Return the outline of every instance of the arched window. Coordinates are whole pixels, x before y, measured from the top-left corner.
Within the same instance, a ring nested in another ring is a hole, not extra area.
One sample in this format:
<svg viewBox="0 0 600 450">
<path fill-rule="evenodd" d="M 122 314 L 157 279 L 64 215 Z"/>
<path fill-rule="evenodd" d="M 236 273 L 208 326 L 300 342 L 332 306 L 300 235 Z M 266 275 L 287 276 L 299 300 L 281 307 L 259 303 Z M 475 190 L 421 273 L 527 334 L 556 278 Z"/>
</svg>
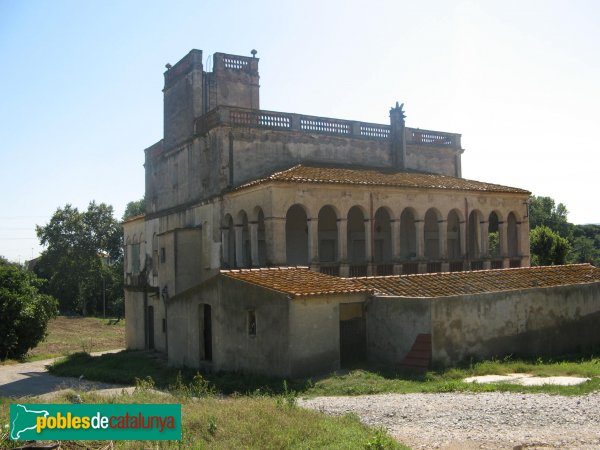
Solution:
<svg viewBox="0 0 600 450">
<path fill-rule="evenodd" d="M 286 216 L 286 222 L 285 226 L 286 234 L 286 256 L 287 264 L 292 265 L 308 265 L 308 238 L 307 215 L 305 210 L 300 204 L 295 204 L 288 209 Z"/>
</svg>

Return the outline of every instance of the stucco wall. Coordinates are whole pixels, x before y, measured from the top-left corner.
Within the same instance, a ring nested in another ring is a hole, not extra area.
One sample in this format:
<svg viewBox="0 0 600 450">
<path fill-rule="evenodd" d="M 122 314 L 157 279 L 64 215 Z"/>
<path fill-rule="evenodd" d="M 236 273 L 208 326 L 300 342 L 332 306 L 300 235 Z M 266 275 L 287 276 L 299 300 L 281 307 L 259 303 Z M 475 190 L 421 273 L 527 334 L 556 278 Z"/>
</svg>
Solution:
<svg viewBox="0 0 600 450">
<path fill-rule="evenodd" d="M 343 303 L 364 302 L 365 298 L 364 294 L 357 295 L 312 297 L 294 299 L 290 304 L 289 316 L 290 326 L 289 332 L 290 340 L 289 350 L 290 356 L 290 376 L 297 377 L 306 376 L 311 374 L 331 372 L 340 368 L 340 338 L 339 323 L 340 319 L 339 304 Z"/>
<path fill-rule="evenodd" d="M 225 277 L 219 277 L 219 292 L 220 302 L 215 323 L 215 336 L 218 341 L 218 357 L 214 360 L 220 370 L 260 373 L 271 376 L 287 376 L 289 372 L 289 325 L 287 320 L 289 305 L 289 300 L 286 295 L 267 289 Z M 256 336 L 250 336 L 248 330 L 248 311 L 254 311 L 256 319 Z"/>
<path fill-rule="evenodd" d="M 143 293 L 125 289 L 125 312 L 126 334 L 126 348 L 133 350 L 144 349 L 145 347 L 144 322 Z"/>
<path fill-rule="evenodd" d="M 598 326 L 600 322 L 600 283 L 542 288 L 448 298 L 432 299 L 432 317 L 433 361 L 443 365 L 449 365 L 471 357 L 480 358 L 500 357 L 505 355 L 528 356 L 558 355 L 573 352 L 590 350 L 600 345 Z"/>
<path fill-rule="evenodd" d="M 168 313 L 169 329 L 169 363 L 178 366 L 202 367 L 215 371 L 236 371 L 265 374 L 272 376 L 289 376 L 288 329 L 288 309 L 289 301 L 286 295 L 225 277 L 216 277 L 170 301 Z M 210 304 L 212 308 L 212 362 L 200 361 L 199 315 L 198 310 L 199 304 Z M 256 336 L 250 336 L 248 330 L 248 311 L 254 311 L 256 319 Z"/>
<path fill-rule="evenodd" d="M 367 339 L 368 347 L 367 352 L 369 360 L 378 363 L 390 364 L 394 368 L 402 361 L 411 348 L 418 334 L 429 334 L 431 330 L 431 299 L 411 299 L 396 297 L 374 297 L 367 304 Z"/>
</svg>

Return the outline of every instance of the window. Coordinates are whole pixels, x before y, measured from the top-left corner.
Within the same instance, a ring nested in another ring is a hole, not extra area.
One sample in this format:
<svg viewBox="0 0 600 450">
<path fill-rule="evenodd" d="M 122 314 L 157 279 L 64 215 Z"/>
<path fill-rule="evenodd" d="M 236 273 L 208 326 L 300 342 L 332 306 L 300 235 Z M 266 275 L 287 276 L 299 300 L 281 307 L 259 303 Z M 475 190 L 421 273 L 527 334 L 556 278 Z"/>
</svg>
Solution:
<svg viewBox="0 0 600 450">
<path fill-rule="evenodd" d="M 160 252 L 160 263 L 165 263 L 166 259 L 166 251 L 164 247 L 161 247 Z"/>
<path fill-rule="evenodd" d="M 166 333 L 167 323 L 166 325 L 166 320 L 164 317 L 162 320 L 162 329 L 163 333 Z"/>
<path fill-rule="evenodd" d="M 249 312 L 248 310 L 248 335 L 251 336 L 256 336 L 256 317 L 255 312 L 254 310 L 250 310 Z"/>
<path fill-rule="evenodd" d="M 131 258 L 132 266 L 131 270 L 133 274 L 138 274 L 140 271 L 140 244 L 138 243 L 131 246 L 132 249 L 132 253 Z"/>
</svg>

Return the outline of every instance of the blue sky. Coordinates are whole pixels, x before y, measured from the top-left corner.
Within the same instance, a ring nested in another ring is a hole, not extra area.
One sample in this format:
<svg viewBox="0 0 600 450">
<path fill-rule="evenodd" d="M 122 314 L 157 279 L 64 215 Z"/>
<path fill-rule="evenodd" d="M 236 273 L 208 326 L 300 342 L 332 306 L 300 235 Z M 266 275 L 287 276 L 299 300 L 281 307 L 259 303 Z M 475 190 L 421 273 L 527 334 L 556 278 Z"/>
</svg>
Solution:
<svg viewBox="0 0 600 450">
<path fill-rule="evenodd" d="M 463 177 L 525 188 L 537 195 L 550 196 L 567 205 L 572 223 L 600 223 L 599 179 L 600 69 L 600 2 L 592 1 L 330 1 L 134 1 L 0 0 L 0 84 L 4 92 L 0 104 L 0 167 L 1 171 L 0 254 L 14 261 L 30 259 L 41 251 L 35 236 L 35 224 L 45 224 L 57 208 L 68 203 L 84 209 L 91 200 L 112 204 L 120 218 L 127 202 L 141 198 L 144 190 L 143 149 L 162 138 L 162 95 L 164 64 L 176 62 L 192 48 L 203 49 L 205 59 L 214 52 L 248 55 L 256 47 L 260 59 L 261 108 L 375 122 L 389 123 L 389 108 L 397 101 L 405 103 L 408 126 L 463 134 Z"/>
</svg>

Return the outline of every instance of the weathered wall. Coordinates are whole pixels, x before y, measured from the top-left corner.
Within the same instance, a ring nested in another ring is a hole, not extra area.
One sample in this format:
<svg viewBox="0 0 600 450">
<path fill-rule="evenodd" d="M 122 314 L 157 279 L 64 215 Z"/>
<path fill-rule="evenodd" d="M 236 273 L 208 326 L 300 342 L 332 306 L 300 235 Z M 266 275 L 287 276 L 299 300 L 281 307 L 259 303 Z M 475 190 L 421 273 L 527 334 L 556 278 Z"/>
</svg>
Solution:
<svg viewBox="0 0 600 450">
<path fill-rule="evenodd" d="M 284 294 L 232 279 L 219 276 L 219 299 L 218 316 L 215 322 L 215 337 L 219 347 L 218 357 L 214 359 L 220 370 L 260 373 L 271 376 L 289 376 L 289 332 L 289 325 L 287 319 L 289 312 L 289 298 Z M 254 311 L 256 319 L 256 336 L 251 336 L 248 332 L 248 311 Z"/>
<path fill-rule="evenodd" d="M 302 298 L 296 298 L 290 302 L 289 318 L 290 328 L 289 332 L 290 340 L 289 350 L 290 356 L 290 376 L 299 377 L 315 374 L 331 372 L 340 368 L 340 337 L 339 324 L 340 318 L 339 303 L 365 302 L 365 294 L 344 295 Z"/>
<path fill-rule="evenodd" d="M 174 299 L 169 303 L 168 317 L 169 325 L 169 363 L 178 366 L 202 367 L 215 371 L 236 371 L 265 374 L 271 376 L 289 376 L 288 327 L 287 317 L 289 301 L 286 295 L 221 276 L 212 279 Z M 201 361 L 198 308 L 199 304 L 210 304 L 212 308 L 212 341 L 213 355 L 212 362 Z M 256 319 L 256 336 L 250 335 L 248 329 L 248 311 L 254 311 Z"/>
<path fill-rule="evenodd" d="M 203 112 L 203 77 L 202 50 L 194 50 L 190 52 L 170 69 L 165 72 L 164 101 L 164 139 L 167 149 L 188 139 L 193 135 L 193 120 Z"/>
<path fill-rule="evenodd" d="M 215 338 L 216 314 L 216 307 L 218 303 L 218 287 L 215 279 L 204 283 L 199 287 L 187 291 L 184 295 L 174 298 L 169 301 L 167 314 L 168 318 L 168 363 L 175 366 L 198 367 L 203 367 L 209 370 L 213 368 L 213 362 L 201 361 L 201 341 L 200 328 L 199 305 L 208 304 L 212 306 L 213 340 L 213 355 L 217 354 L 217 347 L 220 341 Z"/>
<path fill-rule="evenodd" d="M 144 310 L 143 293 L 126 289 L 125 290 L 125 300 L 124 298 L 126 333 L 126 348 L 132 350 L 145 349 L 144 318 Z"/>
<path fill-rule="evenodd" d="M 408 169 L 457 177 L 461 176 L 460 164 L 457 161 L 457 150 L 453 148 L 434 147 L 423 145 L 413 145 L 407 144 L 406 149 L 406 165 Z"/>
<path fill-rule="evenodd" d="M 556 355 L 593 349 L 600 347 L 600 335 L 597 330 L 600 319 L 600 283 L 542 288 L 448 298 L 432 299 L 433 361 L 446 366 L 471 357 L 486 358 L 505 355 L 530 356 Z"/>
<path fill-rule="evenodd" d="M 197 285 L 202 271 L 202 228 L 186 228 L 184 229 L 177 229 L 175 233 L 175 293 L 178 293 Z"/>
<path fill-rule="evenodd" d="M 323 135 L 315 135 L 305 132 L 283 132 L 254 129 L 231 129 L 231 136 L 233 143 L 233 185 L 237 186 L 279 170 L 304 162 L 332 164 L 350 164 L 383 168 L 392 166 L 389 142 L 384 140 L 362 139 Z M 221 149 L 229 153 L 229 148 L 225 147 Z M 225 155 L 220 158 L 226 160 Z"/>
<path fill-rule="evenodd" d="M 389 364 L 395 368 L 403 359 L 410 350 L 418 334 L 431 334 L 431 299 L 412 299 L 396 297 L 374 297 L 367 303 L 367 336 L 368 348 L 367 353 L 369 360 L 378 363 Z"/>
</svg>

